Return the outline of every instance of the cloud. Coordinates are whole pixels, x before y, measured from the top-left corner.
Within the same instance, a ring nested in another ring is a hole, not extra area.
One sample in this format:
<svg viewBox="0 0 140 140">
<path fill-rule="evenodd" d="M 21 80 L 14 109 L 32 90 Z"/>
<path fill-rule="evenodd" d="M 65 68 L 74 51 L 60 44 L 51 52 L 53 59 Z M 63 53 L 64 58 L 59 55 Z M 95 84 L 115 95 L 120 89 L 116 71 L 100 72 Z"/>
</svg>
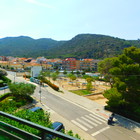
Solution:
<svg viewBox="0 0 140 140">
<path fill-rule="evenodd" d="M 25 0 L 26 2 L 39 6 L 52 9 L 53 7 L 54 9 L 54 7 L 48 4 L 35 0 Z"/>
</svg>

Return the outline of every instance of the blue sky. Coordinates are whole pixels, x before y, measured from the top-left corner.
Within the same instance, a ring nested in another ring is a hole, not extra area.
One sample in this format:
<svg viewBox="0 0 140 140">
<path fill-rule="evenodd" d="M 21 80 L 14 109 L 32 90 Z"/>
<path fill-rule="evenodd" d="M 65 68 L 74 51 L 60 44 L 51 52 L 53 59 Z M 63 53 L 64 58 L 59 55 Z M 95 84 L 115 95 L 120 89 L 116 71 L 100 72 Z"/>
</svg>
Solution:
<svg viewBox="0 0 140 140">
<path fill-rule="evenodd" d="M 21 36 L 19 35 L 29 36 L 36 39 L 39 38 L 51 38 L 57 40 L 68 40 L 79 34 L 83 33 L 100 34 L 112 36 L 125 39 L 136 39 L 140 38 L 140 0 L 0 0 L 0 38 L 11 36 Z"/>
</svg>

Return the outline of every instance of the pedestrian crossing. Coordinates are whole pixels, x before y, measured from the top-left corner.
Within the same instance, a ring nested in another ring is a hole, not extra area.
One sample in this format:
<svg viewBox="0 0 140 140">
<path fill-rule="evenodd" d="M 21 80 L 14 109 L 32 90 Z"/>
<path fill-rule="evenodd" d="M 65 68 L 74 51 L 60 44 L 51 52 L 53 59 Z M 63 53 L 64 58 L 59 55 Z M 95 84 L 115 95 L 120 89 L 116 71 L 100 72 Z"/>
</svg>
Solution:
<svg viewBox="0 0 140 140">
<path fill-rule="evenodd" d="M 90 130 L 99 126 L 107 123 L 107 118 L 105 118 L 95 113 L 89 113 L 91 114 L 87 114 L 83 116 L 77 118 L 73 120 L 71 120 L 72 123 L 79 127 L 83 130 L 86 131 Z"/>
</svg>

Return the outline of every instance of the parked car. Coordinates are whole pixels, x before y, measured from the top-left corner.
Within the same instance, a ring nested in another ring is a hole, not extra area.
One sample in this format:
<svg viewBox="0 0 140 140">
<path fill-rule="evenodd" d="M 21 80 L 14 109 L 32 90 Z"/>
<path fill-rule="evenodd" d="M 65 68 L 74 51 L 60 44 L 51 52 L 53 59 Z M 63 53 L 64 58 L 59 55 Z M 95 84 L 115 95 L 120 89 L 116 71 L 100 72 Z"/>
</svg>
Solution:
<svg viewBox="0 0 140 140">
<path fill-rule="evenodd" d="M 63 123 L 59 122 L 54 122 L 52 125 L 52 129 L 56 131 L 63 132 L 64 132 L 65 129 Z M 56 138 L 56 137 L 50 134 L 47 134 L 46 136 L 46 140 L 51 140 Z"/>
<path fill-rule="evenodd" d="M 44 110 L 40 107 L 35 107 L 31 109 L 28 109 L 33 112 L 35 112 L 39 110 Z"/>
<path fill-rule="evenodd" d="M 0 90 L 8 89 L 10 87 L 7 86 L 3 86 L 5 87 L 0 87 Z"/>
<path fill-rule="evenodd" d="M 63 132 L 65 128 L 64 127 L 63 123 L 59 122 L 54 122 L 52 125 L 53 130 L 61 132 Z"/>
</svg>

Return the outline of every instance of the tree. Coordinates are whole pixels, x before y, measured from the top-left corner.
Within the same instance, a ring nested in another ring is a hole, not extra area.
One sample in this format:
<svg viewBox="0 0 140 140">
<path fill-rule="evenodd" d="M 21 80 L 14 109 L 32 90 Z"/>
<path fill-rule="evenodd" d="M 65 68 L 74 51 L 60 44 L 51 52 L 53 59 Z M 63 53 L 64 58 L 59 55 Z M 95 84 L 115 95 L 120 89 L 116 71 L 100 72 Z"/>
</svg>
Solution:
<svg viewBox="0 0 140 140">
<path fill-rule="evenodd" d="M 51 72 L 49 71 L 47 71 L 43 74 L 48 77 L 49 77 L 49 81 L 50 80 L 51 74 Z"/>
<path fill-rule="evenodd" d="M 71 73 L 67 75 L 70 79 L 71 80 L 73 81 L 76 80 L 77 77 L 73 74 Z"/>
<path fill-rule="evenodd" d="M 85 79 L 85 82 L 88 81 L 86 79 L 92 77 L 88 75 L 83 75 L 83 77 L 81 78 Z"/>
<path fill-rule="evenodd" d="M 58 79 L 58 74 L 56 73 L 52 73 L 51 76 L 54 82 L 55 80 L 56 82 L 57 77 Z"/>
<path fill-rule="evenodd" d="M 67 71 L 65 69 L 63 73 L 65 76 L 67 73 Z"/>
<path fill-rule="evenodd" d="M 89 92 L 92 88 L 92 82 L 88 82 L 86 86 L 86 88 Z"/>
<path fill-rule="evenodd" d="M 33 94 L 36 87 L 37 86 L 32 85 L 32 84 L 18 83 L 11 83 L 10 85 L 9 83 L 9 88 L 13 95 L 18 96 L 24 96 L 22 97 L 26 96 L 29 96 Z"/>
<path fill-rule="evenodd" d="M 98 70 L 102 76 L 103 74 L 105 79 L 108 83 L 109 81 L 111 86 L 112 86 L 112 84 L 110 80 L 112 77 L 109 71 L 112 67 L 113 69 L 113 65 L 116 64 L 116 66 L 119 62 L 117 57 L 113 57 L 111 58 L 107 58 L 102 61 L 99 62 L 98 66 Z"/>
<path fill-rule="evenodd" d="M 113 90 L 114 89 L 116 89 L 111 91 L 106 91 L 105 96 L 106 97 L 109 99 L 108 105 L 114 107 L 113 102 L 116 101 L 118 108 L 125 108 L 125 110 L 130 111 L 134 113 L 138 113 L 140 116 L 140 109 L 139 111 L 140 105 L 140 49 L 135 47 L 131 47 L 129 48 L 125 48 L 123 52 L 124 53 L 120 55 L 116 58 L 109 58 L 102 61 L 99 66 L 100 72 L 104 73 L 104 74 L 108 73 L 110 76 Z"/>
<path fill-rule="evenodd" d="M 94 81 L 93 77 L 89 76 L 86 77 L 87 85 L 86 87 L 89 92 L 92 88 L 92 82 Z"/>
<path fill-rule="evenodd" d="M 59 69 L 58 71 L 57 69 L 55 73 L 58 75 L 59 75 L 60 71 L 59 73 Z"/>
<path fill-rule="evenodd" d="M 80 71 L 77 70 L 76 73 L 77 77 L 80 77 Z"/>
<path fill-rule="evenodd" d="M 0 68 L 0 77 L 5 76 L 7 76 L 7 72 L 4 70 Z"/>
<path fill-rule="evenodd" d="M 82 75 L 85 75 L 85 70 L 83 70 Z"/>
<path fill-rule="evenodd" d="M 71 71 L 71 74 L 74 74 L 74 71 Z"/>
<path fill-rule="evenodd" d="M 89 83 L 93 81 L 94 81 L 93 77 L 89 76 L 91 77 L 87 77 L 86 79 L 87 83 Z"/>
</svg>

